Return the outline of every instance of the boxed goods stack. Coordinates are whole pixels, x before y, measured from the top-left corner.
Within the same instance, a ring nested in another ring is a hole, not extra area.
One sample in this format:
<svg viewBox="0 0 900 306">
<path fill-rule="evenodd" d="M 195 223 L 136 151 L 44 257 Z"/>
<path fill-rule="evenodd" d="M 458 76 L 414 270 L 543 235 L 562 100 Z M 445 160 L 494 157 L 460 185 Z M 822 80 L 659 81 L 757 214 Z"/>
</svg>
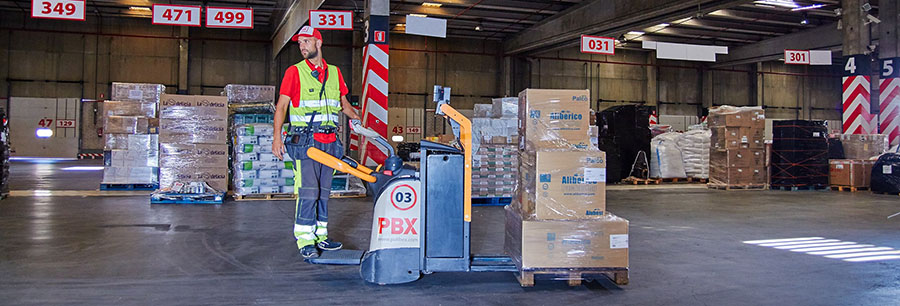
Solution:
<svg viewBox="0 0 900 306">
<path fill-rule="evenodd" d="M 649 107 L 633 105 L 624 105 L 607 108 L 598 114 L 599 136 L 598 147 L 607 154 L 608 178 L 607 182 L 618 183 L 629 176 L 633 165 L 638 156 L 648 157 L 650 152 L 651 131 L 649 125 L 649 115 L 651 111 Z"/>
<path fill-rule="evenodd" d="M 171 188 L 176 183 L 187 185 L 192 182 L 204 182 L 218 192 L 224 192 L 228 189 L 227 174 L 228 168 L 227 127 L 227 97 L 217 96 L 162 95 L 160 103 L 160 129 L 159 133 L 160 153 L 160 188 Z"/>
<path fill-rule="evenodd" d="M 709 159 L 711 131 L 695 124 L 689 131 L 682 134 L 678 142 L 681 149 L 685 174 L 690 178 L 708 179 L 709 175 Z"/>
<path fill-rule="evenodd" d="M 884 134 L 844 134 L 839 137 L 843 148 L 844 158 L 861 160 L 874 158 L 882 154 L 888 150 L 888 137 Z"/>
<path fill-rule="evenodd" d="M 475 116 L 472 120 L 473 138 L 472 196 L 483 198 L 512 197 L 518 174 L 518 158 L 517 149 L 518 143 L 517 120 L 518 98 L 498 98 L 492 100 L 492 104 L 475 104 Z"/>
<path fill-rule="evenodd" d="M 764 139 L 765 121 L 764 110 L 759 107 L 743 107 L 721 106 L 710 110 L 709 121 L 710 131 L 709 176 L 709 186 L 716 188 L 764 188 L 767 181 L 766 155 Z"/>
<path fill-rule="evenodd" d="M 606 154 L 589 146 L 589 92 L 585 90 L 553 90 L 527 89 L 519 94 L 519 178 L 513 203 L 506 207 L 506 224 L 505 249 L 524 276 L 534 271 L 561 268 L 576 269 L 608 268 L 626 270 L 628 265 L 628 221 L 608 213 L 605 206 Z"/>
<path fill-rule="evenodd" d="M 771 162 L 772 166 L 771 183 L 772 188 L 792 188 L 796 187 L 805 188 L 827 187 L 829 182 L 829 165 L 828 158 L 829 152 L 827 134 L 827 128 L 824 121 L 791 120 L 773 121 L 773 138 Z"/>
<path fill-rule="evenodd" d="M 834 159 L 829 160 L 829 184 L 834 187 L 869 188 L 872 170 L 875 160 Z"/>
<path fill-rule="evenodd" d="M 157 189 L 159 182 L 158 176 L 159 154 L 157 129 L 159 122 L 157 117 L 159 100 L 165 89 L 164 85 L 154 84 L 112 83 L 112 100 L 103 102 L 104 160 L 105 167 L 101 184 L 101 188 L 130 188 L 139 187 Z"/>
<path fill-rule="evenodd" d="M 264 194 L 293 193 L 294 180 L 293 163 L 288 154 L 283 155 L 284 161 L 280 160 L 272 153 L 273 123 L 251 123 L 234 126 L 234 144 L 232 185 L 236 199 L 240 197 L 252 194 Z"/>
</svg>

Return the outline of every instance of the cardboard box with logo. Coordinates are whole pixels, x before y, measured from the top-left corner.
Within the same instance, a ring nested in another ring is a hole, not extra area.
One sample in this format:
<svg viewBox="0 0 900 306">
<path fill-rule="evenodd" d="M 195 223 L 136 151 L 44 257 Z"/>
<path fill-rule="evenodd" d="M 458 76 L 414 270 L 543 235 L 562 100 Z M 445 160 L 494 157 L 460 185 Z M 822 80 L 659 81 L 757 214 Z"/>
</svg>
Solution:
<svg viewBox="0 0 900 306">
<path fill-rule="evenodd" d="M 174 182 L 180 182 L 185 183 L 202 181 L 219 191 L 223 192 L 228 190 L 228 171 L 227 167 L 196 167 L 188 165 L 180 168 L 160 168 L 159 175 L 160 187 L 171 187 Z"/>
<path fill-rule="evenodd" d="M 598 218 L 604 215 L 606 208 L 605 188 L 606 184 L 606 155 L 602 151 L 551 149 L 534 152 L 523 152 L 520 167 L 521 210 L 526 215 L 533 215 L 537 219 L 575 219 Z"/>
<path fill-rule="evenodd" d="M 191 167 L 221 167 L 228 164 L 228 146 L 215 144 L 180 144 L 164 143 L 160 145 L 160 166 L 166 168 Z"/>
<path fill-rule="evenodd" d="M 531 220 L 524 218 L 512 207 L 506 207 L 506 229 L 504 249 L 519 269 L 554 268 L 607 268 L 628 267 L 629 263 L 628 226 L 630 221 L 611 214 L 605 214 L 602 218 L 569 220 Z"/>
<path fill-rule="evenodd" d="M 590 144 L 589 136 L 590 106 L 590 94 L 588 90 L 526 89 L 519 93 L 518 125 L 520 140 L 520 148 L 528 151 L 550 148 L 587 148 Z"/>
<path fill-rule="evenodd" d="M 197 96 L 164 94 L 160 98 L 159 114 L 160 118 L 159 138 L 160 146 L 160 183 L 162 188 L 169 188 L 173 182 L 189 183 L 203 181 L 219 191 L 227 191 L 228 162 L 227 135 L 228 98 L 224 96 Z"/>
</svg>

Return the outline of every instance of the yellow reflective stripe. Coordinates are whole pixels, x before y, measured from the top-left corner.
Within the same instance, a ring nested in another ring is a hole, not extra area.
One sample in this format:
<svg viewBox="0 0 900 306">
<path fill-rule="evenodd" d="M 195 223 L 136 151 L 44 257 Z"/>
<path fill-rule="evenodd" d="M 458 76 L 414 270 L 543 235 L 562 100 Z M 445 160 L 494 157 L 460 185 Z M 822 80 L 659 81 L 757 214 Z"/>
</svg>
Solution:
<svg viewBox="0 0 900 306">
<path fill-rule="evenodd" d="M 335 121 L 335 122 L 339 120 L 339 117 L 335 114 L 322 115 L 318 114 L 313 118 L 312 122 L 320 122 Z M 306 115 L 308 116 L 296 115 L 291 114 L 290 119 L 291 123 L 296 122 L 308 123 L 313 116 Z"/>
<path fill-rule="evenodd" d="M 299 101 L 300 107 L 323 107 L 327 106 L 332 107 L 336 107 L 340 105 L 340 101 L 333 99 L 323 99 L 321 100 L 303 100 Z"/>
</svg>

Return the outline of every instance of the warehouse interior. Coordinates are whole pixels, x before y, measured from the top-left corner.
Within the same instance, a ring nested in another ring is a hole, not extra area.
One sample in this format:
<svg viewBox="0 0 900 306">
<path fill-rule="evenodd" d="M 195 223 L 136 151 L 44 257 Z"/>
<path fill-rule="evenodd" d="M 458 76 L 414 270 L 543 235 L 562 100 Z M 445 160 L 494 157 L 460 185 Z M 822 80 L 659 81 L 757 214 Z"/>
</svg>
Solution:
<svg viewBox="0 0 900 306">
<path fill-rule="evenodd" d="M 3 160 L 0 196 L 0 294 L 8 304 L 398 304 L 541 304 L 570 304 L 891 305 L 900 299 L 899 174 L 891 171 L 900 164 L 900 125 L 891 122 L 900 112 L 900 37 L 900 6 L 896 1 L 874 0 L 245 0 L 0 0 L 0 154 Z M 272 160 L 278 109 L 288 73 L 305 61 L 294 38 L 308 26 L 321 32 L 321 57 L 341 72 L 348 102 L 374 137 L 359 131 L 345 112 L 336 124 L 345 159 L 304 156 L 332 168 L 329 238 L 343 243 L 342 252 L 318 249 L 319 262 L 299 253 L 300 159 Z M 196 7 L 205 14 L 196 24 L 160 24 L 163 9 Z M 250 12 L 242 27 L 212 27 L 214 9 Z M 415 234 L 414 261 L 391 251 L 407 240 L 381 238 L 390 228 L 391 234 Z M 350 14 L 344 29 L 317 25 L 318 14 Z M 415 198 L 409 208 L 398 207 L 397 188 L 410 188 Z M 589 39 L 610 42 L 607 50 L 590 50 Z M 65 17 L 70 3 L 82 17 Z M 406 165 L 394 168 L 389 150 Z M 136 144 L 141 168 L 132 168 Z M 794 63 L 796 53 L 810 58 Z"/>
</svg>

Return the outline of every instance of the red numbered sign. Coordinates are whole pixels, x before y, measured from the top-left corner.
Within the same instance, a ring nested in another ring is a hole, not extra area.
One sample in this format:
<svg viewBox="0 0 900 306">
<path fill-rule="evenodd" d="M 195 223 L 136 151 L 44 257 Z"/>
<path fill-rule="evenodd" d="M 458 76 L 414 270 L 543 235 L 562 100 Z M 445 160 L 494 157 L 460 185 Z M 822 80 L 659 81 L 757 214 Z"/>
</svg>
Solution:
<svg viewBox="0 0 900 306">
<path fill-rule="evenodd" d="M 392 132 L 396 134 L 400 134 L 404 133 L 404 127 L 402 126 L 396 126 L 392 128 Z"/>
<path fill-rule="evenodd" d="M 232 8 L 206 7 L 206 27 L 211 28 L 230 28 L 253 29 L 253 10 L 250 8 Z"/>
<path fill-rule="evenodd" d="M 76 20 L 85 21 L 85 1 L 81 0 L 32 0 L 31 15 L 32 18 L 65 19 L 63 20 Z"/>
<path fill-rule="evenodd" d="M 313 10 L 309 12 L 309 20 L 312 27 L 317 29 L 344 30 L 352 30 L 353 21 L 352 16 L 352 11 L 317 10 Z"/>
<path fill-rule="evenodd" d="M 810 65 L 810 52 L 807 50 L 792 50 L 786 49 L 784 53 L 785 58 L 784 59 L 785 64 L 797 64 Z"/>
<path fill-rule="evenodd" d="M 55 120 L 47 118 L 44 118 L 39 120 L 38 125 L 41 127 L 48 128 L 52 126 Z"/>
<path fill-rule="evenodd" d="M 59 119 L 60 120 L 56 120 L 56 128 L 74 128 L 75 126 L 75 120 L 71 120 Z"/>
<path fill-rule="evenodd" d="M 411 134 L 421 134 L 421 128 L 417 126 L 408 126 L 410 127 L 406 127 L 406 133 Z"/>
<path fill-rule="evenodd" d="M 581 53 L 590 53 L 603 54 L 614 55 L 615 51 L 615 39 L 607 37 L 590 36 L 586 35 L 582 35 L 581 40 Z"/>
<path fill-rule="evenodd" d="M 159 25 L 200 26 L 201 12 L 201 6 L 166 5 L 154 4 L 152 10 L 152 23 Z"/>
</svg>

